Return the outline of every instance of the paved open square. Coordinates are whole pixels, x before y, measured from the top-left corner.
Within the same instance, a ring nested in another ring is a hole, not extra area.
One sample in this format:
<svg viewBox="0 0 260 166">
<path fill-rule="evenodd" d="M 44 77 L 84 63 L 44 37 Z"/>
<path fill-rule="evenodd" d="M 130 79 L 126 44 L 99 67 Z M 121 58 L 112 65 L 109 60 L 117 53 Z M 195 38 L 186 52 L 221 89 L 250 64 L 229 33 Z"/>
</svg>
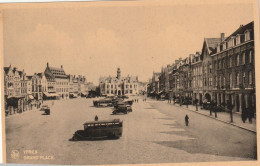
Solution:
<svg viewBox="0 0 260 166">
<path fill-rule="evenodd" d="M 52 101 L 44 101 L 44 104 L 48 103 L 51 107 L 51 115 L 44 115 L 42 111 L 36 110 L 28 111 L 22 114 L 14 115 L 6 118 L 7 163 L 62 164 L 86 164 L 90 165 L 107 164 L 162 163 L 185 162 L 220 161 L 256 160 L 256 134 L 242 129 L 201 115 L 187 110 L 186 108 L 167 103 L 166 101 L 157 101 L 149 98 L 145 103 L 140 95 L 138 102 L 133 102 L 133 112 L 125 114 L 112 115 L 112 107 L 93 107 L 93 99 L 79 98 L 67 100 L 59 100 L 55 101 L 52 107 Z M 123 134 L 120 139 L 110 140 L 78 141 L 70 141 L 76 130 L 83 129 L 83 123 L 94 120 L 96 114 L 100 120 L 119 118 L 123 121 Z M 187 113 L 190 119 L 190 126 L 185 126 L 184 118 Z M 11 155 L 15 149 L 20 155 L 14 159 Z M 31 156 L 39 156 L 38 158 Z"/>
</svg>

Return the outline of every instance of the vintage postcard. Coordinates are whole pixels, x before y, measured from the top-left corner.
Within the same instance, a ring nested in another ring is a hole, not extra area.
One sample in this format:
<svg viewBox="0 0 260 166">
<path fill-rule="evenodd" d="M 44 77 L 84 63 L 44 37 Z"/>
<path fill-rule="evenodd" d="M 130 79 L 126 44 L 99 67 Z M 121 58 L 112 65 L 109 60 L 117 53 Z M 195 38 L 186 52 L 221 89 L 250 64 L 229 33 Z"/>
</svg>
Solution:
<svg viewBox="0 0 260 166">
<path fill-rule="evenodd" d="M 1 95 L 1 106 L 3 134 L 3 158 L 5 163 L 25 164 L 70 165 L 127 165 L 131 164 L 202 165 L 259 165 L 258 119 L 257 112 L 259 108 L 257 91 L 259 86 L 259 44 L 259 15 L 258 0 L 145 0 L 133 1 L 122 1 L 61 2 L 43 3 L 12 3 L 0 4 Z"/>
</svg>

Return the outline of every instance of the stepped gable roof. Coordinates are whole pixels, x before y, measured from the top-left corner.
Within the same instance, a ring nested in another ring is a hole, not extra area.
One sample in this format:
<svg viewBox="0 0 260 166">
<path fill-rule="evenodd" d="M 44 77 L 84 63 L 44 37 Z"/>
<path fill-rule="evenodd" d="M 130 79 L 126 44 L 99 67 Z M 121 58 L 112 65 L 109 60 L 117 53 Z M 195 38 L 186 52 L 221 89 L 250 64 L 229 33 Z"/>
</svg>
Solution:
<svg viewBox="0 0 260 166">
<path fill-rule="evenodd" d="M 20 76 L 21 77 L 23 73 L 22 71 L 18 71 L 18 73 Z"/>
<path fill-rule="evenodd" d="M 246 30 L 253 30 L 254 28 L 254 21 L 251 22 L 245 25 L 240 25 L 240 27 L 228 37 L 223 41 L 227 41 L 233 36 L 235 36 L 239 34 L 244 34 Z"/>
<path fill-rule="evenodd" d="M 11 67 L 10 66 L 8 67 L 4 67 L 4 71 L 6 75 L 9 71 Z"/>
</svg>

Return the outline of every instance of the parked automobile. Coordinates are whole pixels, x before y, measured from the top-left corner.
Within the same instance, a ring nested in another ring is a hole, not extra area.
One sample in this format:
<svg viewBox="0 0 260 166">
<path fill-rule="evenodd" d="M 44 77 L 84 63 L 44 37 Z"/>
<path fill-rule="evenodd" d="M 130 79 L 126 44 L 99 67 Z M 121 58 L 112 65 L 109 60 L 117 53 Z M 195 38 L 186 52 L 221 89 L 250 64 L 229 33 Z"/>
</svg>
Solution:
<svg viewBox="0 0 260 166">
<path fill-rule="evenodd" d="M 101 138 L 115 138 L 117 139 L 121 137 L 122 136 L 123 128 L 123 121 L 120 121 L 120 119 L 115 119 L 111 120 L 97 121 L 92 121 L 84 123 L 84 130 L 80 130 L 76 131 L 72 138 L 73 141 L 82 140 L 94 139 Z"/>
<path fill-rule="evenodd" d="M 41 111 L 45 111 L 46 116 L 47 115 L 50 115 L 50 107 L 47 105 L 42 105 L 41 109 L 39 110 Z"/>
<path fill-rule="evenodd" d="M 46 111 L 44 110 L 49 108 L 49 106 L 47 105 L 42 105 L 40 109 L 40 111 Z"/>
<path fill-rule="evenodd" d="M 112 113 L 114 114 L 121 113 L 127 114 L 128 112 L 132 112 L 132 108 L 131 105 L 129 105 L 123 102 L 121 102 L 117 103 L 114 107 L 114 109 Z"/>
</svg>

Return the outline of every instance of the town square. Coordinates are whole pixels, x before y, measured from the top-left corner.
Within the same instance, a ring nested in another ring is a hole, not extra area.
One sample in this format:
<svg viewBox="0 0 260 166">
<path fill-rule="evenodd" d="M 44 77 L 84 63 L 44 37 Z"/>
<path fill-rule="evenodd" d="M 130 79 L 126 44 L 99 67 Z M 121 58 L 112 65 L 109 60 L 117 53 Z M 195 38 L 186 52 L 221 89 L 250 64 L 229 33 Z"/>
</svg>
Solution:
<svg viewBox="0 0 260 166">
<path fill-rule="evenodd" d="M 251 10 L 253 3 L 237 4 L 203 4 L 177 5 L 173 2 L 151 4 L 145 1 L 131 2 L 116 2 L 84 3 L 79 7 L 77 3 L 65 4 L 62 8 L 58 2 L 56 8 L 51 8 L 48 3 L 32 8 L 8 8 L 4 10 L 4 36 L 5 42 L 3 76 L 4 91 L 2 111 L 5 121 L 6 163 L 29 164 L 90 165 L 123 164 L 148 164 L 206 162 L 246 161 L 253 162 L 257 160 L 257 133 L 256 60 L 256 23 Z M 227 16 L 228 10 L 240 11 L 223 19 L 219 15 Z M 217 20 L 209 23 L 203 21 L 210 17 Z M 11 32 L 12 28 L 18 31 L 15 35 Z"/>
</svg>

